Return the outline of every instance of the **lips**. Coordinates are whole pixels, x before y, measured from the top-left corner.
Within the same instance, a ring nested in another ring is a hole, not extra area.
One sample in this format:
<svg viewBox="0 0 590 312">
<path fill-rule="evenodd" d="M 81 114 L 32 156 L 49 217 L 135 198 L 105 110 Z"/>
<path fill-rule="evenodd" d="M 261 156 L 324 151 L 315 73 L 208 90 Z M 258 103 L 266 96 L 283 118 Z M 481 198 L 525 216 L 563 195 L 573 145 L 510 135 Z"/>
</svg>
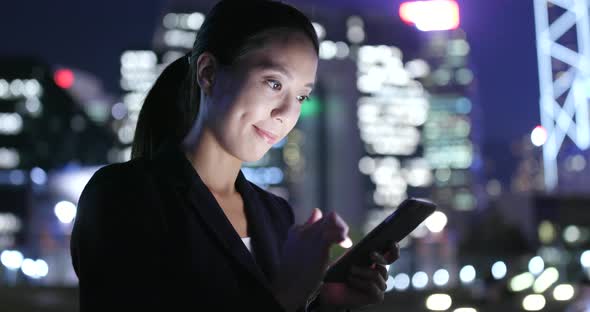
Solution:
<svg viewBox="0 0 590 312">
<path fill-rule="evenodd" d="M 254 127 L 258 135 L 262 137 L 267 143 L 272 145 L 273 144 L 278 140 L 278 136 L 272 133 L 259 128 L 255 126 Z"/>
</svg>

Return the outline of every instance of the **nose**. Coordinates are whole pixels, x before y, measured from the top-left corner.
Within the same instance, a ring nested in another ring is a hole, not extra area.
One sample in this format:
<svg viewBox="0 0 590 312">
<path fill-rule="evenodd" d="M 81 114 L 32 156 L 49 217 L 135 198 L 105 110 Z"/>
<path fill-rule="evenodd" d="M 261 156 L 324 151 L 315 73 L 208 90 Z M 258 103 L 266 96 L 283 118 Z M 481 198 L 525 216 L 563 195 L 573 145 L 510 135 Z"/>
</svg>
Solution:
<svg viewBox="0 0 590 312">
<path fill-rule="evenodd" d="M 296 119 L 299 113 L 300 105 L 295 96 L 285 96 L 273 109 L 271 112 L 271 117 L 276 120 L 283 124 L 291 120 Z"/>
</svg>

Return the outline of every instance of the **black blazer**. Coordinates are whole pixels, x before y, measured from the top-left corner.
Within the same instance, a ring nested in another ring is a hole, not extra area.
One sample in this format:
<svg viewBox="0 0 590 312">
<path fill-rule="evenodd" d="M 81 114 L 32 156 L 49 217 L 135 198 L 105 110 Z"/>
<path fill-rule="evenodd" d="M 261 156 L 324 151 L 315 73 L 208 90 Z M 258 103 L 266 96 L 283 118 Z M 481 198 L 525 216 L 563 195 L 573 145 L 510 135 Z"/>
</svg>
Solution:
<svg viewBox="0 0 590 312">
<path fill-rule="evenodd" d="M 244 201 L 249 232 L 255 257 L 247 249 L 213 196 L 178 146 L 167 144 L 150 160 L 139 158 L 124 163 L 105 166 L 96 172 L 86 186 L 80 198 L 70 246 L 73 265 L 79 279 L 80 311 L 107 311 L 125 306 L 136 312 L 142 309 L 165 311 L 203 310 L 228 311 L 278 311 L 282 309 L 271 293 L 269 285 L 276 273 L 280 252 L 289 228 L 295 220 L 290 206 L 285 200 L 266 191 L 247 181 L 241 171 L 236 181 L 236 186 Z"/>
</svg>

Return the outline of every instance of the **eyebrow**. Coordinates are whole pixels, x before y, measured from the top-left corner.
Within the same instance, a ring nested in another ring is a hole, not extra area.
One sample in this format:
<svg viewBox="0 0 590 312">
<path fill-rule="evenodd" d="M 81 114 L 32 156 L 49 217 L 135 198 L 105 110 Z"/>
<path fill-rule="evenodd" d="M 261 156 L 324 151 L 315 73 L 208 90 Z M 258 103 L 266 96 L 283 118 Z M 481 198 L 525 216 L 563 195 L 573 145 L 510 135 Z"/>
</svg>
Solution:
<svg viewBox="0 0 590 312">
<path fill-rule="evenodd" d="M 256 66 L 264 70 L 272 70 L 277 71 L 288 77 L 290 79 L 292 79 L 292 76 L 288 70 L 283 65 L 270 61 L 264 61 L 260 63 Z M 305 85 L 305 87 L 307 87 L 313 90 L 314 84 L 315 83 L 311 82 Z"/>
</svg>

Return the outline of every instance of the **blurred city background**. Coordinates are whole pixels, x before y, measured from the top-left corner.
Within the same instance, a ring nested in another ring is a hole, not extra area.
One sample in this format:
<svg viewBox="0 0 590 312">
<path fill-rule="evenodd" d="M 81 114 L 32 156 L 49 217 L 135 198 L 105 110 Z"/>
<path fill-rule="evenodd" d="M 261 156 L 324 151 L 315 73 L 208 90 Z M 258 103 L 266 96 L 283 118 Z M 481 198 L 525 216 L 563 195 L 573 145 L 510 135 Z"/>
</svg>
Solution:
<svg viewBox="0 0 590 312">
<path fill-rule="evenodd" d="M 366 311 L 590 311 L 590 112 L 590 0 L 504 0 L 482 1 L 452 0 L 290 0 L 310 17 L 321 41 L 318 78 L 312 98 L 304 104 L 298 126 L 260 161 L 245 164 L 243 171 L 249 180 L 289 200 L 300 223 L 314 207 L 338 212 L 351 227 L 353 241 L 357 241 L 408 196 L 428 198 L 439 204 L 439 210 L 401 243 L 401 259 L 391 266 L 385 302 Z M 69 256 L 69 240 L 78 197 L 90 176 L 103 165 L 129 160 L 136 120 L 145 94 L 165 66 L 188 51 L 213 0 L 45 1 L 4 1 L 0 16 L 0 311 L 77 311 L 77 282 Z"/>
</svg>

